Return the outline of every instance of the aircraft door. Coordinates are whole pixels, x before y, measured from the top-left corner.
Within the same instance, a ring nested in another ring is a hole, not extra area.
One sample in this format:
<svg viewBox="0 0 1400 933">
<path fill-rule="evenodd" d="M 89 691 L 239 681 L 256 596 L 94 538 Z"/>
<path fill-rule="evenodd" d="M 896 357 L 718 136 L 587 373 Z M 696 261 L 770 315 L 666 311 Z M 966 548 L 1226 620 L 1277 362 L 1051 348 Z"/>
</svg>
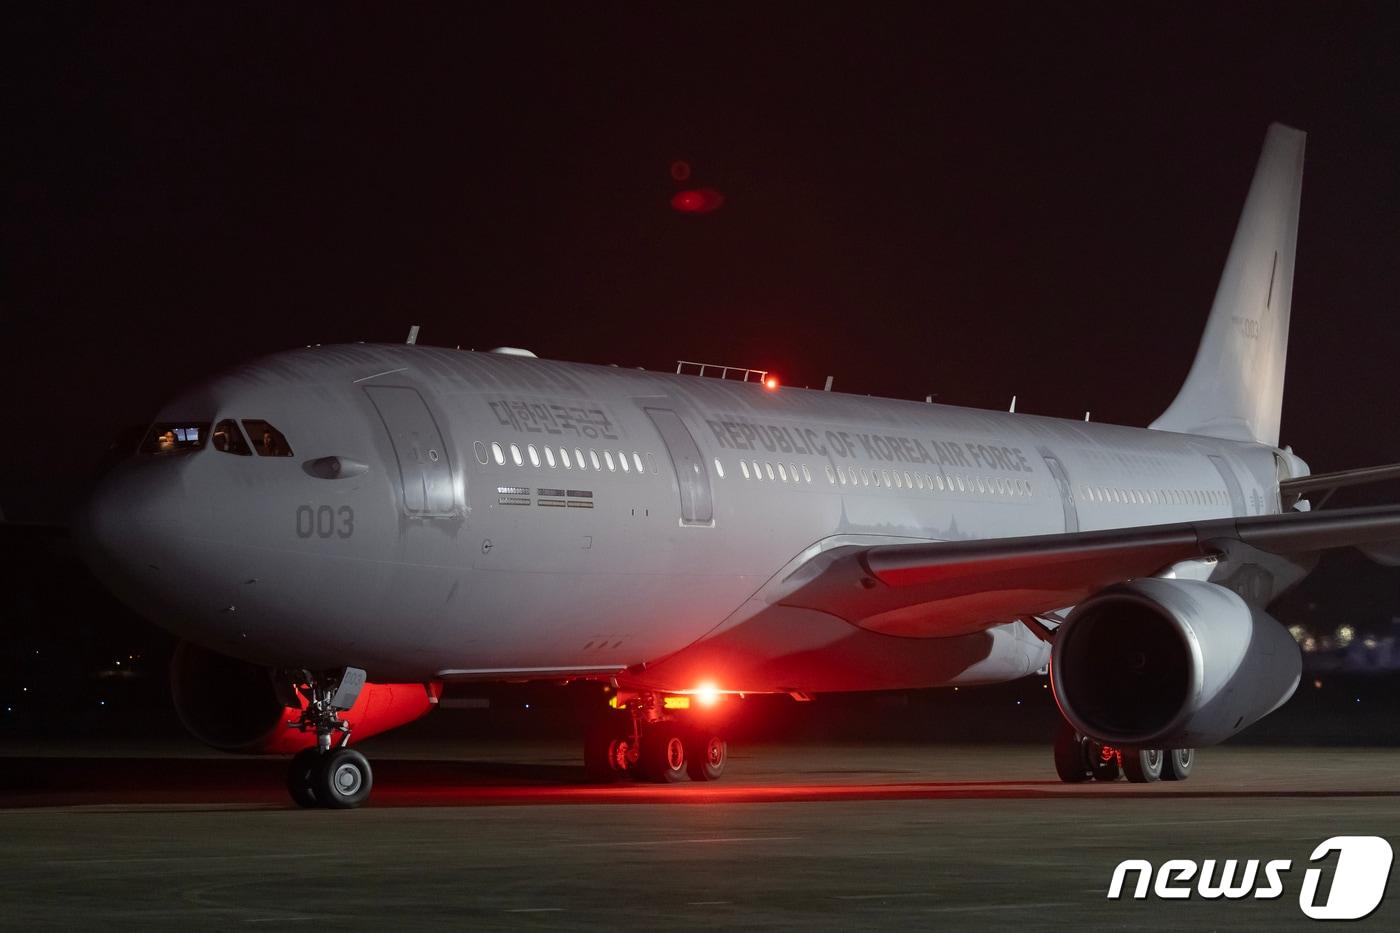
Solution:
<svg viewBox="0 0 1400 933">
<path fill-rule="evenodd" d="M 710 479 L 703 459 L 693 437 L 678 415 L 673 410 L 647 407 L 643 409 L 658 430 L 672 462 L 679 487 L 682 522 L 686 524 L 707 525 L 713 523 L 713 506 Z"/>
<path fill-rule="evenodd" d="M 379 414 L 389 434 L 399 466 L 404 509 L 410 517 L 438 517 L 456 514 L 453 478 L 449 454 L 437 425 L 420 394 L 413 387 L 367 386 L 366 391 Z"/>
<path fill-rule="evenodd" d="M 1046 448 L 1038 449 L 1048 469 L 1055 481 L 1061 499 L 1064 518 L 1064 532 L 1070 533 L 1079 531 L 1079 524 L 1072 489 L 1068 479 L 1067 474 L 1059 460 Z"/>
<path fill-rule="evenodd" d="M 1240 484 L 1235 474 L 1223 457 L 1215 455 L 1208 455 L 1209 460 L 1219 473 L 1226 485 L 1231 502 L 1233 516 L 1244 516 L 1249 514 L 1245 504 Z M 1255 511 L 1260 512 L 1262 507 Z"/>
</svg>

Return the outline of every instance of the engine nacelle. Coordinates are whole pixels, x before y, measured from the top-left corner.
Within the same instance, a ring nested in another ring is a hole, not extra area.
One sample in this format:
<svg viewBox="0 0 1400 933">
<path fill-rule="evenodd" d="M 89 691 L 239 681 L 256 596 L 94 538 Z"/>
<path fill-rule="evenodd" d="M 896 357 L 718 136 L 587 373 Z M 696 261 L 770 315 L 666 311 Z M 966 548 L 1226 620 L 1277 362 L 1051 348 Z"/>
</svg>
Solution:
<svg viewBox="0 0 1400 933">
<path fill-rule="evenodd" d="M 270 670 L 181 641 L 174 654 L 171 671 L 171 686 L 175 709 L 183 725 L 199 740 L 222 751 L 255 754 L 290 754 L 315 744 L 315 733 L 289 729 L 285 723 L 298 717 L 302 708 L 284 705 Z M 435 686 L 422 684 L 382 684 L 366 683 L 352 708 L 341 716 L 351 724 L 354 741 L 412 722 L 428 713 L 436 703 Z"/>
<path fill-rule="evenodd" d="M 1146 578 L 1110 587 L 1076 607 L 1055 635 L 1050 674 L 1056 701 L 1068 721 L 1083 734 L 1110 745 L 1170 748 L 1198 747 L 1223 741 L 1282 705 L 1294 692 L 1301 676 L 1301 656 L 1296 642 L 1279 623 L 1229 590 L 1209 582 Z"/>
</svg>

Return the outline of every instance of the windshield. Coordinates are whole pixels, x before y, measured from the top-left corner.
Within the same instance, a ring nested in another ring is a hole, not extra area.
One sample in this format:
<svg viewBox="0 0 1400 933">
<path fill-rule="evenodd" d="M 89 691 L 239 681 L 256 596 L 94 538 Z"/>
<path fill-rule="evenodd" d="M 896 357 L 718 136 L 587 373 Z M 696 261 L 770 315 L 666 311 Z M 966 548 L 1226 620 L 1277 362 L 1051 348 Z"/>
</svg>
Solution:
<svg viewBox="0 0 1400 933">
<path fill-rule="evenodd" d="M 209 422 L 186 422 L 155 423 L 147 433 L 141 448 L 142 454 L 165 454 L 200 450 L 204 445 L 208 434 Z"/>
</svg>

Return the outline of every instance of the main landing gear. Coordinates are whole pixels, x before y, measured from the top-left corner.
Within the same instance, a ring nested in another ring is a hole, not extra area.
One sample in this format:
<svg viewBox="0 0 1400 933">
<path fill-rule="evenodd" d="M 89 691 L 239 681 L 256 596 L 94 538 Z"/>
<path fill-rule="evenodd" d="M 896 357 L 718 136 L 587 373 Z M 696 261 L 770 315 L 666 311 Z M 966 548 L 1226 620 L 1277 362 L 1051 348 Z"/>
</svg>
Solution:
<svg viewBox="0 0 1400 933">
<path fill-rule="evenodd" d="M 727 759 L 727 741 L 712 727 L 694 717 L 681 718 L 665 708 L 663 700 L 654 694 L 644 693 L 627 698 L 620 709 L 611 709 L 587 731 L 584 748 L 585 769 L 590 781 L 603 782 L 632 778 L 655 783 L 673 783 L 685 780 L 712 781 L 722 777 Z"/>
<path fill-rule="evenodd" d="M 1185 780 L 1190 776 L 1194 762 L 1194 749 L 1120 748 L 1103 744 L 1079 733 L 1066 722 L 1061 721 L 1054 743 L 1054 761 L 1059 778 L 1066 783 L 1078 783 L 1090 780 L 1113 782 L 1122 776 L 1135 783 Z"/>
<path fill-rule="evenodd" d="M 320 807 L 343 809 L 358 807 L 368 799 L 373 785 L 372 769 L 365 756 L 348 746 L 352 726 L 339 715 L 353 706 L 365 681 L 365 671 L 355 668 L 348 668 L 333 674 L 316 675 L 306 670 L 299 673 L 293 690 L 307 701 L 299 718 L 288 722 L 288 728 L 315 733 L 316 745 L 302 750 L 293 757 L 288 774 L 288 790 L 296 804 L 303 807 Z M 301 705 L 292 697 L 288 706 Z"/>
</svg>

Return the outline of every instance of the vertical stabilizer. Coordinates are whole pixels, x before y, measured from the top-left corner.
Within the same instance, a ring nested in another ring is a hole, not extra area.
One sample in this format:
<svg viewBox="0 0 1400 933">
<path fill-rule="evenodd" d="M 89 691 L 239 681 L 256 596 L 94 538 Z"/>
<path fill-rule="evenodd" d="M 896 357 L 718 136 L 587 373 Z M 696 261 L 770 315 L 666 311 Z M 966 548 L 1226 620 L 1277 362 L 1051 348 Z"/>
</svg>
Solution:
<svg viewBox="0 0 1400 933">
<path fill-rule="evenodd" d="M 1156 429 L 1278 445 L 1306 133 L 1278 124 L 1270 125 L 1198 351 L 1185 383 L 1166 411 L 1150 426 Z"/>
</svg>

